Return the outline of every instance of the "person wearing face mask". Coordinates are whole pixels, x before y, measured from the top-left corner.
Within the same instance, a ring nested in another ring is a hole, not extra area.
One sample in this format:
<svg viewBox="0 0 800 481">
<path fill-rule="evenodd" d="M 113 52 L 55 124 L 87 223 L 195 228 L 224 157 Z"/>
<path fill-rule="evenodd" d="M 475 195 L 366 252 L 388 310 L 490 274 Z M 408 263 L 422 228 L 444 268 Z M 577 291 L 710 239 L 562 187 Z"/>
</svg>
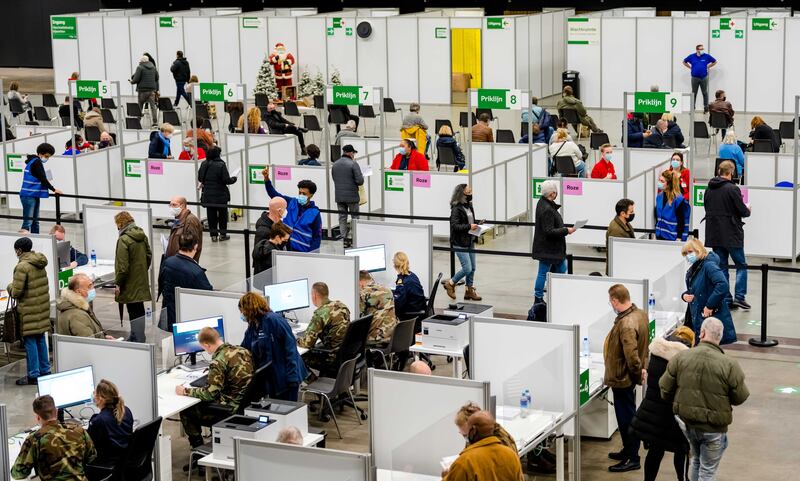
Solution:
<svg viewBox="0 0 800 481">
<path fill-rule="evenodd" d="M 615 210 L 616 215 L 609 225 L 606 234 L 606 275 L 608 275 L 608 256 L 609 238 L 613 237 L 620 238 L 635 238 L 634 230 L 631 224 L 635 218 L 634 207 L 634 202 L 628 198 L 623 198 L 616 203 Z"/>
<path fill-rule="evenodd" d="M 319 250 L 322 236 L 322 225 L 321 214 L 312 199 L 317 190 L 316 184 L 309 180 L 302 180 L 297 184 L 298 192 L 297 197 L 289 197 L 278 192 L 274 187 L 269 177 L 269 169 L 265 168 L 262 172 L 266 191 L 270 198 L 279 197 L 283 198 L 287 204 L 286 210 L 287 214 L 283 220 L 286 225 L 292 229 L 289 245 L 290 250 L 300 252 L 310 252 Z"/>
<path fill-rule="evenodd" d="M 677 172 L 670 170 L 665 170 L 659 178 L 655 210 L 655 234 L 657 239 L 674 241 L 679 239 L 685 242 L 689 233 L 690 208 L 689 203 L 683 196 L 680 189 L 680 178 Z"/>
<path fill-rule="evenodd" d="M 253 266 L 253 276 L 272 268 L 272 252 L 276 250 L 285 251 L 291 234 L 291 229 L 280 221 L 272 224 L 267 238 L 262 240 L 255 244 L 252 254 Z"/>
<path fill-rule="evenodd" d="M 179 287 L 188 289 L 205 290 L 214 290 L 206 275 L 206 270 L 200 266 L 194 258 L 198 245 L 196 237 L 188 233 L 182 233 L 179 239 L 179 251 L 176 255 L 166 258 L 161 264 L 158 277 L 158 289 L 159 295 L 163 295 L 162 312 L 159 322 L 159 328 L 168 332 L 172 332 L 172 325 L 176 322 L 175 301 L 176 303 L 175 289 Z"/>
<path fill-rule="evenodd" d="M 309 375 L 297 349 L 297 342 L 288 321 L 281 315 L 271 310 L 267 299 L 258 293 L 248 292 L 240 298 L 238 306 L 242 321 L 248 323 L 241 346 L 251 352 L 255 370 L 271 362 L 269 379 L 261 389 L 258 398 L 266 394 L 270 398 L 289 401 L 297 401 L 299 385 Z"/>
<path fill-rule="evenodd" d="M 392 170 L 426 171 L 430 170 L 429 169 L 428 161 L 423 154 L 418 151 L 413 140 L 407 139 L 402 139 L 399 146 L 401 150 L 394 158 L 390 168 Z"/>
<path fill-rule="evenodd" d="M 472 187 L 466 184 L 460 184 L 455 187 L 450 204 L 451 209 L 450 218 L 450 243 L 452 247 L 460 249 L 455 252 L 462 268 L 451 279 L 441 282 L 448 296 L 452 299 L 456 299 L 456 286 L 460 280 L 465 278 L 466 288 L 464 295 L 464 301 L 473 300 L 478 301 L 482 300 L 474 288 L 474 276 L 476 269 L 476 256 L 474 250 L 474 245 L 478 237 L 470 233 L 478 228 L 478 224 L 484 223 L 475 218 L 472 202 Z"/>
<path fill-rule="evenodd" d="M 105 335 L 104 331 L 92 308 L 91 303 L 95 300 L 96 292 L 91 280 L 86 274 L 75 274 L 70 279 L 66 288 L 62 289 L 56 307 L 58 311 L 58 316 L 55 328 L 57 334 L 72 336 L 113 339 L 113 337 Z"/>
<path fill-rule="evenodd" d="M 102 149 L 111 147 L 115 146 L 113 138 L 107 131 L 103 131 L 100 135 L 100 141 L 97 145 L 97 149 Z"/>
<path fill-rule="evenodd" d="M 466 437 L 468 444 L 449 468 L 443 477 L 443 481 L 459 481 L 482 480 L 507 481 L 523 481 L 523 476 L 521 464 L 515 448 L 505 445 L 495 434 L 495 420 L 488 411 L 478 411 L 470 416 L 467 421 Z"/>
<path fill-rule="evenodd" d="M 733 126 L 735 113 L 731 103 L 727 100 L 725 90 L 717 90 L 715 93 L 715 100 L 709 104 L 708 108 L 711 113 L 717 112 L 723 114 L 724 117 L 728 126 L 729 127 Z M 721 135 L 723 139 L 726 134 L 726 129 L 721 129 Z"/>
<path fill-rule="evenodd" d="M 263 240 L 268 239 L 273 223 L 280 223 L 286 215 L 287 201 L 281 197 L 275 197 L 269 200 L 268 209 L 269 210 L 263 211 L 256 223 L 256 231 L 254 237 L 254 246 Z"/>
<path fill-rule="evenodd" d="M 228 186 L 234 184 L 237 180 L 237 176 L 230 176 L 226 163 L 220 156 L 221 151 L 219 147 L 213 146 L 207 152 L 207 159 L 201 163 L 198 173 L 198 180 L 202 186 L 201 205 L 206 208 L 208 216 L 208 223 L 212 242 L 226 241 L 231 238 L 227 235 L 228 213 L 227 205 L 230 200 L 230 191 Z"/>
<path fill-rule="evenodd" d="M 683 196 L 688 203 L 690 200 L 690 192 L 689 188 L 691 179 L 690 169 L 686 168 L 684 164 L 684 157 L 682 152 L 673 152 L 670 163 L 670 170 L 677 173 L 679 175 L 680 189 Z"/>
<path fill-rule="evenodd" d="M 24 166 L 22 183 L 19 194 L 22 207 L 23 220 L 19 233 L 24 234 L 30 233 L 39 234 L 39 210 L 41 199 L 49 197 L 49 190 L 58 195 L 63 193 L 54 187 L 48 179 L 44 165 L 55 152 L 54 147 L 48 143 L 43 143 L 38 146 L 36 155 L 28 155 Z"/>
<path fill-rule="evenodd" d="M 696 107 L 698 88 L 702 90 L 703 99 L 704 113 L 708 113 L 708 82 L 709 70 L 717 64 L 717 60 L 709 54 L 704 52 L 704 44 L 697 44 L 695 53 L 688 56 L 683 60 L 683 65 L 691 70 L 691 84 L 693 96 L 693 108 Z"/>
<path fill-rule="evenodd" d="M 632 113 L 628 113 L 626 125 L 627 131 L 627 146 L 631 148 L 642 148 L 644 145 L 644 140 L 651 135 L 651 131 L 645 128 L 644 119 L 644 114 L 639 112 L 634 112 Z"/>
<path fill-rule="evenodd" d="M 181 196 L 175 196 L 170 200 L 169 209 L 171 214 L 176 220 L 172 223 L 166 252 L 164 253 L 165 257 L 169 257 L 178 253 L 179 249 L 179 240 L 182 234 L 191 234 L 198 242 L 198 248 L 195 254 L 194 260 L 199 261 L 200 256 L 202 249 L 202 240 L 203 226 L 200 220 L 189 210 L 186 198 Z"/>
<path fill-rule="evenodd" d="M 689 267 L 686 274 L 686 291 L 681 295 L 682 300 L 688 304 L 685 324 L 694 328 L 696 339 L 699 339 L 701 326 L 705 319 L 712 316 L 720 320 L 724 328 L 721 344 L 728 344 L 736 342 L 736 333 L 727 299 L 730 290 L 727 274 L 720 267 L 720 259 L 717 253 L 707 250 L 699 240 L 692 238 L 683 245 L 682 252 Z"/>
<path fill-rule="evenodd" d="M 455 416 L 454 422 L 457 427 L 460 434 L 464 437 L 467 447 L 469 444 L 469 432 L 468 419 L 474 414 L 481 411 L 480 407 L 473 402 L 469 402 L 461 407 L 458 411 Z M 497 437 L 503 445 L 515 450 L 516 451 L 516 444 L 513 438 L 500 424 L 495 422 L 494 427 L 493 435 Z"/>
<path fill-rule="evenodd" d="M 192 160 L 195 158 L 194 153 L 195 152 L 194 141 L 192 137 L 187 137 L 183 139 L 183 146 L 182 150 L 179 155 L 179 160 Z M 200 146 L 199 142 L 198 142 L 196 159 L 201 160 L 206 160 L 206 152 L 204 148 Z"/>
<path fill-rule="evenodd" d="M 614 164 L 612 163 L 613 155 L 613 147 L 609 144 L 604 144 L 600 147 L 601 159 L 594 166 L 591 173 L 591 178 L 596 179 L 603 179 L 616 180 L 617 178 L 615 171 Z"/>
<path fill-rule="evenodd" d="M 613 326 L 605 338 L 603 352 L 605 364 L 604 383 L 611 388 L 613 393 L 615 414 L 623 444 L 623 450 L 609 453 L 609 458 L 619 462 L 609 467 L 610 472 L 623 472 L 640 469 L 639 440 L 629 429 L 636 410 L 636 386 L 642 384 L 645 377 L 645 370 L 649 352 L 649 325 L 646 313 L 632 303 L 628 289 L 623 284 L 615 284 L 609 288 L 609 303 L 616 317 Z"/>
<path fill-rule="evenodd" d="M 535 229 L 532 247 L 532 258 L 540 261 L 534 289 L 534 304 L 543 303 L 544 288 L 548 272 L 567 273 L 566 250 L 566 236 L 575 232 L 576 228 L 564 226 L 563 218 L 559 212 L 560 205 L 555 203 L 558 193 L 558 181 L 548 180 L 542 184 L 541 195 L 537 204 L 535 216 Z"/>
<path fill-rule="evenodd" d="M 148 158 L 153 159 L 169 159 L 173 158 L 171 152 L 170 143 L 170 139 L 174 131 L 174 127 L 168 123 L 162 123 L 157 131 L 150 132 L 150 142 L 148 150 Z"/>
</svg>

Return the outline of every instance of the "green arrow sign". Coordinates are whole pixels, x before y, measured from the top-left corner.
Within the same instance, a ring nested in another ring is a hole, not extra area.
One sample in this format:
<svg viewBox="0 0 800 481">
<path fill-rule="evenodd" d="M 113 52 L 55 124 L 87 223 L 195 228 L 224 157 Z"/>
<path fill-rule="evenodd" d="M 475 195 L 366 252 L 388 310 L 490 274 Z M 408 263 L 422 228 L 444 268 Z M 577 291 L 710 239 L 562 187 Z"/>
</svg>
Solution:
<svg viewBox="0 0 800 481">
<path fill-rule="evenodd" d="M 793 386 L 779 386 L 774 388 L 774 392 L 781 394 L 800 394 L 800 388 Z"/>
<path fill-rule="evenodd" d="M 266 184 L 261 173 L 267 166 L 263 165 L 248 165 L 248 180 L 250 184 Z"/>
<path fill-rule="evenodd" d="M 6 164 L 8 172 L 23 172 L 24 168 L 24 162 L 22 154 L 6 154 Z"/>
<path fill-rule="evenodd" d="M 735 38 L 738 39 L 743 39 L 744 37 L 744 30 L 740 30 L 739 29 L 735 30 Z"/>
<path fill-rule="evenodd" d="M 704 206 L 704 197 L 707 186 L 703 185 L 694 185 L 693 200 L 693 206 Z"/>
<path fill-rule="evenodd" d="M 780 28 L 780 24 L 777 19 L 767 18 L 751 18 L 751 30 L 777 30 Z"/>
<path fill-rule="evenodd" d="M 581 372 L 580 377 L 580 404 L 582 405 L 589 401 L 590 394 L 590 390 L 589 371 L 588 369 Z"/>
<path fill-rule="evenodd" d="M 336 17 L 335 16 L 332 20 L 332 27 L 335 28 L 340 28 L 342 27 L 344 23 L 342 20 L 342 18 Z"/>
<path fill-rule="evenodd" d="M 353 31 L 352 27 L 347 27 L 346 26 L 345 31 L 346 36 L 351 36 L 353 35 Z"/>
<path fill-rule="evenodd" d="M 333 36 L 334 34 L 334 27 L 327 27 L 326 29 L 328 37 L 329 36 Z"/>
<path fill-rule="evenodd" d="M 715 29 L 713 30 L 712 31 L 712 38 L 720 38 L 720 30 Z"/>
<path fill-rule="evenodd" d="M 682 104 L 680 94 L 668 92 L 634 92 L 634 111 L 642 113 L 663 113 L 667 112 L 674 113 L 682 113 Z"/>
<path fill-rule="evenodd" d="M 159 17 L 159 27 L 166 28 L 172 28 L 176 26 L 177 22 L 177 20 L 173 17 Z"/>
</svg>

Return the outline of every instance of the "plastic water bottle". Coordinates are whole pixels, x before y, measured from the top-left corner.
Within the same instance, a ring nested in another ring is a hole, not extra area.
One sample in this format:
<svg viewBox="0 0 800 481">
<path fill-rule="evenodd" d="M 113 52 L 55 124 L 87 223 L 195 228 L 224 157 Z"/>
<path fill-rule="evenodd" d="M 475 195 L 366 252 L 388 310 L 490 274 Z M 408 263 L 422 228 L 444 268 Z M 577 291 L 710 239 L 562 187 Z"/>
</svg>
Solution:
<svg viewBox="0 0 800 481">
<path fill-rule="evenodd" d="M 532 399 L 532 395 L 530 389 L 525 389 L 525 395 L 527 399 L 528 409 L 529 413 L 533 406 Z"/>
<path fill-rule="evenodd" d="M 152 324 L 153 318 L 153 314 L 151 306 L 147 306 L 145 309 L 145 315 L 146 325 L 148 325 Z"/>
<path fill-rule="evenodd" d="M 586 358 L 590 358 L 591 357 L 590 348 L 589 338 L 587 337 L 583 337 L 582 346 L 582 356 Z"/>
<path fill-rule="evenodd" d="M 656 314 L 655 316 L 656 308 L 656 301 L 653 293 L 650 293 L 648 303 L 648 316 L 650 321 L 651 321 L 655 320 Z"/>
<path fill-rule="evenodd" d="M 96 252 L 93 248 L 90 253 L 90 262 L 92 267 L 96 267 L 97 265 L 97 257 Z"/>
<path fill-rule="evenodd" d="M 522 418 L 526 418 L 528 414 L 529 404 L 528 398 L 526 393 L 524 390 L 521 394 L 520 399 L 520 417 Z"/>
</svg>

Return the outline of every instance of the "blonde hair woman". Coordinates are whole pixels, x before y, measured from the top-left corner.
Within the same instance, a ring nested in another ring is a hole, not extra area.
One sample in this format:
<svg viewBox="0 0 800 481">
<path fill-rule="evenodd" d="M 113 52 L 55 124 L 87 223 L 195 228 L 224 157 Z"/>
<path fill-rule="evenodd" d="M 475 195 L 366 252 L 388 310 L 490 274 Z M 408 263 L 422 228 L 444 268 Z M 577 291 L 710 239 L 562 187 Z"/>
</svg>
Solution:
<svg viewBox="0 0 800 481">
<path fill-rule="evenodd" d="M 263 134 L 267 133 L 261 125 L 261 113 L 259 108 L 255 107 L 249 107 L 247 115 L 247 129 L 248 133 L 252 133 Z M 237 125 L 237 131 L 244 132 L 244 116 L 240 116 Z"/>
<path fill-rule="evenodd" d="M 558 128 L 555 134 L 556 139 L 549 147 L 549 153 L 555 165 L 555 157 L 571 157 L 579 177 L 586 177 L 586 166 L 583 158 L 583 154 L 575 143 L 569 139 L 569 135 L 566 128 Z"/>
<path fill-rule="evenodd" d="M 735 177 L 742 177 L 744 170 L 744 165 L 745 157 L 741 147 L 739 145 L 735 133 L 732 129 L 728 129 L 721 145 L 720 143 L 717 158 L 731 160 L 735 163 L 736 169 L 736 173 Z M 715 172 L 715 176 L 719 173 Z"/>
<path fill-rule="evenodd" d="M 393 265 L 396 272 L 397 272 L 396 285 L 394 292 L 395 309 L 396 315 L 400 320 L 409 319 L 409 313 L 421 312 L 426 310 L 426 297 L 421 283 L 417 275 L 410 270 L 410 264 L 409 259 L 406 253 L 402 251 L 397 251 L 393 257 Z"/>
<path fill-rule="evenodd" d="M 658 186 L 659 192 L 656 198 L 656 224 L 655 228 L 656 238 L 662 240 L 686 240 L 689 232 L 690 208 L 688 201 L 682 196 L 680 185 L 680 177 L 678 173 L 672 170 L 667 170 L 660 175 Z"/>
<path fill-rule="evenodd" d="M 94 394 L 94 402 L 100 412 L 91 417 L 87 431 L 96 447 L 98 455 L 94 462 L 103 465 L 113 465 L 121 459 L 126 450 L 133 431 L 133 423 L 134 419 L 131 411 L 125 404 L 115 384 L 104 379 L 97 384 Z"/>
<path fill-rule="evenodd" d="M 454 421 L 458 429 L 460 434 L 466 438 L 468 434 L 468 420 L 471 415 L 481 410 L 479 406 L 473 402 L 469 402 L 458 410 L 455 416 Z M 516 444 L 513 438 L 502 426 L 495 422 L 494 427 L 494 434 L 500 441 L 504 445 L 515 451 L 517 450 Z"/>
<path fill-rule="evenodd" d="M 444 123 L 439 129 L 436 144 L 437 149 L 444 148 L 450 148 L 453 152 L 456 164 L 456 170 L 462 170 L 465 166 L 465 157 L 459 145 L 454 136 L 451 126 Z M 440 165 L 440 161 L 438 156 L 436 162 L 438 169 Z"/>
</svg>

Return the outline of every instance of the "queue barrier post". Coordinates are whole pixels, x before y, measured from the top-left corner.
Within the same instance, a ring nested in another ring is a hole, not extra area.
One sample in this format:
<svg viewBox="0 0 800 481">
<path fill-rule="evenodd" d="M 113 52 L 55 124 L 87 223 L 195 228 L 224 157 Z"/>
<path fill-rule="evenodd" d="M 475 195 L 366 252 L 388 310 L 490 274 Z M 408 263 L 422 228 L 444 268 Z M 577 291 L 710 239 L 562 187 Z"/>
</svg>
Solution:
<svg viewBox="0 0 800 481">
<path fill-rule="evenodd" d="M 569 274 L 573 274 L 573 268 L 574 258 L 572 254 L 567 254 L 566 260 L 567 262 L 567 273 Z"/>
<path fill-rule="evenodd" d="M 57 225 L 61 225 L 61 197 L 59 194 L 55 194 L 55 207 L 56 223 Z"/>
<path fill-rule="evenodd" d="M 247 286 L 248 292 L 251 288 L 250 284 L 251 280 L 251 266 L 250 255 L 251 251 L 250 246 L 250 231 L 248 227 L 243 230 L 244 240 L 244 247 L 245 269 L 245 277 L 247 280 Z M 247 219 L 247 213 L 245 213 L 245 219 Z"/>
<path fill-rule="evenodd" d="M 768 339 L 767 336 L 768 290 L 768 282 L 769 264 L 761 264 L 760 269 L 762 278 L 761 293 L 761 327 L 760 338 L 752 338 L 748 341 L 750 345 L 758 347 L 773 347 L 778 345 L 778 341 L 774 339 Z"/>
<path fill-rule="evenodd" d="M 449 252 L 450 262 L 450 278 L 454 277 L 455 273 L 455 250 L 454 252 L 453 247 L 451 244 L 451 248 Z"/>
</svg>

